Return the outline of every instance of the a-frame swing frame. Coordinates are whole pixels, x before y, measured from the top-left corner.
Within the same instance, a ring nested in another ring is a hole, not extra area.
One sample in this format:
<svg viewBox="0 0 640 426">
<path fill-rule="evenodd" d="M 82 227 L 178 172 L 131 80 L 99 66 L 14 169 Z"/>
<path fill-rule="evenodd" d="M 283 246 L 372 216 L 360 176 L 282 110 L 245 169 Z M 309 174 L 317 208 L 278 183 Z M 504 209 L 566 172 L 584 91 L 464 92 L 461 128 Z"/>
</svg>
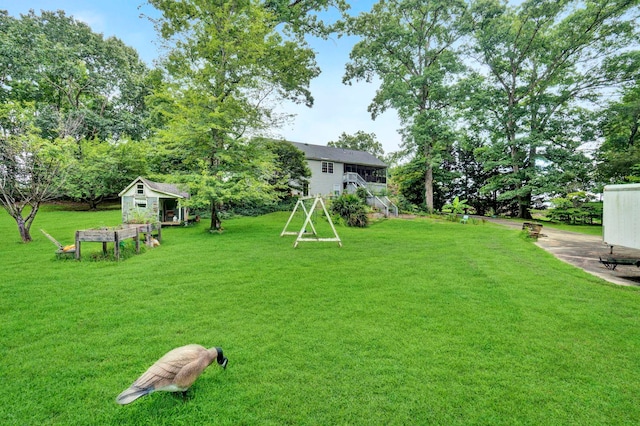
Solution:
<svg viewBox="0 0 640 426">
<path fill-rule="evenodd" d="M 289 235 L 298 235 L 294 244 L 294 249 L 301 241 L 324 242 L 338 242 L 339 246 L 342 247 L 342 243 L 340 238 L 338 235 L 322 197 L 318 196 L 315 197 L 300 197 L 297 202 L 280 236 Z M 312 220 L 312 214 L 316 209 L 318 204 L 320 204 L 333 232 L 334 237 L 330 238 L 321 238 L 319 237 Z M 287 229 L 300 205 L 305 215 L 305 220 L 299 232 L 287 231 Z M 313 198 L 314 198 L 314 202 L 308 211 L 304 204 L 304 201 Z M 313 233 L 306 232 L 307 226 L 309 226 Z M 315 237 L 304 237 L 304 235 L 310 235 L 312 233 Z"/>
</svg>

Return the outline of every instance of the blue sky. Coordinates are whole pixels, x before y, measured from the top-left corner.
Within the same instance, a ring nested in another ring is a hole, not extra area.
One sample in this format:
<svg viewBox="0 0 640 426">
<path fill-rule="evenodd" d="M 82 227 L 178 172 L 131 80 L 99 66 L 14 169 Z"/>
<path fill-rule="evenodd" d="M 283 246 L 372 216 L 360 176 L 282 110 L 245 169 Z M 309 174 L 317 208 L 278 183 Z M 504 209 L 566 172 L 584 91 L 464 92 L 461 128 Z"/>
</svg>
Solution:
<svg viewBox="0 0 640 426">
<path fill-rule="evenodd" d="M 399 124 L 394 111 L 387 112 L 373 121 L 366 109 L 375 93 L 376 84 L 358 83 L 348 86 L 341 84 L 345 64 L 355 41 L 352 37 L 328 40 L 313 40 L 312 45 L 317 54 L 317 61 L 323 73 L 311 83 L 311 91 L 316 101 L 313 108 L 286 103 L 279 108 L 283 112 L 297 115 L 294 120 L 283 128 L 274 130 L 274 136 L 280 136 L 292 141 L 323 145 L 338 138 L 342 132 L 352 134 L 360 130 L 376 134 L 386 153 L 398 150 L 401 139 L 397 132 Z M 138 51 L 141 58 L 151 65 L 159 53 L 156 33 L 151 23 L 139 15 L 144 14 L 154 16 L 157 12 L 141 0 L 0 0 L 0 10 L 7 10 L 10 15 L 18 17 L 32 9 L 38 13 L 42 10 L 61 10 L 90 26 L 95 33 L 102 33 L 105 37 L 115 36 Z M 353 8 L 368 9 L 373 0 L 354 0 Z"/>
</svg>

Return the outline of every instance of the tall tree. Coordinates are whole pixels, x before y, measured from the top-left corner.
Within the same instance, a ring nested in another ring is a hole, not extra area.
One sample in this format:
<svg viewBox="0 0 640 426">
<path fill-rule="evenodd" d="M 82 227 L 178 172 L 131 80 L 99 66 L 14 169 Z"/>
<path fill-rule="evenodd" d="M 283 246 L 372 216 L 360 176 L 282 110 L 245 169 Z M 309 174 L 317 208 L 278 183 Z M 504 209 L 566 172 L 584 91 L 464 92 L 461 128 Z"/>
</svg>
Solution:
<svg viewBox="0 0 640 426">
<path fill-rule="evenodd" d="M 349 149 L 368 152 L 376 157 L 381 159 L 384 155 L 384 151 L 381 143 L 377 139 L 375 133 L 367 133 L 363 131 L 358 131 L 352 135 L 347 134 L 344 132 L 340 135 L 337 141 L 331 141 L 327 143 L 328 146 Z"/>
<path fill-rule="evenodd" d="M 424 206 L 425 202 L 424 183 L 425 158 L 416 156 L 412 158 L 409 162 L 391 168 L 389 185 L 392 190 L 396 190 L 410 205 L 408 209 L 412 210 L 418 206 Z M 441 166 L 433 170 L 434 182 L 433 195 L 434 209 L 439 210 L 449 200 L 453 199 L 456 194 L 452 191 L 455 189 L 453 183 L 459 176 L 448 163 L 449 157 L 447 154 L 447 160 L 443 160 Z"/>
<path fill-rule="evenodd" d="M 453 89 L 457 75 L 465 69 L 456 50 L 456 44 L 470 29 L 470 16 L 467 2 L 460 0 L 435 0 L 427 2 L 420 0 L 381 0 L 373 6 L 371 11 L 352 18 L 347 18 L 345 25 L 347 33 L 362 37 L 353 48 L 343 81 L 362 80 L 371 81 L 375 75 L 380 79 L 380 86 L 369 108 L 373 118 L 390 108 L 396 109 L 403 126 L 404 149 L 420 158 L 415 164 L 424 164 L 423 177 L 426 209 L 430 211 L 434 210 L 434 169 L 438 167 L 452 142 L 450 110 L 455 98 Z"/>
<path fill-rule="evenodd" d="M 486 150 L 484 160 L 490 167 L 500 169 L 501 173 L 491 178 L 485 188 L 489 191 L 499 191 L 501 200 L 517 200 L 519 217 L 530 218 L 529 209 L 533 196 L 551 190 L 544 175 L 561 173 L 571 152 L 579 154 L 570 162 L 584 165 L 584 155 L 581 159 L 578 150 L 581 140 L 581 129 L 569 125 L 570 112 L 579 110 L 580 105 L 587 105 L 604 89 L 608 89 L 631 77 L 636 66 L 632 55 L 625 52 L 635 38 L 634 27 L 627 13 L 639 3 L 635 0 L 590 0 L 586 1 L 528 0 L 513 9 L 496 0 L 482 0 L 475 3 L 480 23 L 475 32 L 475 56 L 487 76 L 483 107 L 492 113 L 485 129 L 491 141 Z"/>
<path fill-rule="evenodd" d="M 269 100 L 285 98 L 311 106 L 313 100 L 308 88 L 311 79 L 319 74 L 313 51 L 299 38 L 287 38 L 277 30 L 284 20 L 300 23 L 303 15 L 298 12 L 300 1 L 290 6 L 297 10 L 285 19 L 283 2 L 262 3 L 255 0 L 188 0 L 177 3 L 171 0 L 150 0 L 151 4 L 162 12 L 162 16 L 157 22 L 157 27 L 163 38 L 172 44 L 165 64 L 171 80 L 165 91 L 157 93 L 155 102 L 163 106 L 167 124 L 160 134 L 172 149 L 181 151 L 187 171 L 195 172 L 201 178 L 188 178 L 192 183 L 192 190 L 203 195 L 196 198 L 211 208 L 211 229 L 221 229 L 221 221 L 218 212 L 223 203 L 239 198 L 275 197 L 267 184 L 275 171 L 268 166 L 273 157 L 265 150 L 258 150 L 245 137 L 271 124 L 272 112 Z"/>
</svg>

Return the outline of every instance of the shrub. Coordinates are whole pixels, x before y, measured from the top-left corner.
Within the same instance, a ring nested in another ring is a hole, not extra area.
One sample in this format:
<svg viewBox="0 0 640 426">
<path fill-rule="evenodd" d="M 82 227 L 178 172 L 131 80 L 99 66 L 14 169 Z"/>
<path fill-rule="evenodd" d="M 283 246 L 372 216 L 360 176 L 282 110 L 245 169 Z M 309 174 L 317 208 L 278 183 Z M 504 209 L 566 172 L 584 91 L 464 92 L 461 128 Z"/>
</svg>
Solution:
<svg viewBox="0 0 640 426">
<path fill-rule="evenodd" d="M 343 219 L 347 226 L 358 227 L 364 227 L 368 226 L 367 206 L 364 203 L 358 196 L 353 194 L 344 193 L 335 199 L 334 199 L 330 207 L 331 213 L 340 217 Z"/>
<path fill-rule="evenodd" d="M 362 187 L 358 187 L 356 190 L 356 196 L 365 204 L 368 196 L 368 191 L 366 188 Z"/>
<path fill-rule="evenodd" d="M 467 204 L 467 199 L 461 200 L 456 196 L 452 202 L 448 203 L 443 206 L 442 211 L 448 213 L 459 214 L 468 213 L 466 212 L 473 207 Z"/>
<path fill-rule="evenodd" d="M 569 193 L 566 197 L 558 197 L 552 200 L 554 207 L 548 211 L 547 216 L 550 220 L 560 222 L 576 224 L 577 223 L 588 223 L 593 224 L 594 220 L 602 222 L 602 202 L 592 202 L 590 197 L 583 192 Z"/>
<path fill-rule="evenodd" d="M 157 221 L 157 213 L 150 209 L 136 208 L 129 211 L 127 217 L 127 223 L 134 224 L 140 224 L 151 223 Z"/>
</svg>

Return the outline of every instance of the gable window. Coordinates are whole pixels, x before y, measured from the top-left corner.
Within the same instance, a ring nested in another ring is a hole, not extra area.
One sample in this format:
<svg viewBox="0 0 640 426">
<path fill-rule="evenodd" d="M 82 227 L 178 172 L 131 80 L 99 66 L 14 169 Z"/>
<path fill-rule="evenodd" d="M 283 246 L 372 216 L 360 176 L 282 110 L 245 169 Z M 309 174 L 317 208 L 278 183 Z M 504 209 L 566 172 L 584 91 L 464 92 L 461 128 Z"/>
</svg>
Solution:
<svg viewBox="0 0 640 426">
<path fill-rule="evenodd" d="M 144 185 L 142 184 L 137 184 L 136 193 L 142 195 L 144 195 Z"/>
<path fill-rule="evenodd" d="M 324 162 L 323 160 L 322 165 L 322 173 L 328 173 L 332 174 L 333 173 L 333 169 L 334 163 L 332 162 Z"/>
</svg>

